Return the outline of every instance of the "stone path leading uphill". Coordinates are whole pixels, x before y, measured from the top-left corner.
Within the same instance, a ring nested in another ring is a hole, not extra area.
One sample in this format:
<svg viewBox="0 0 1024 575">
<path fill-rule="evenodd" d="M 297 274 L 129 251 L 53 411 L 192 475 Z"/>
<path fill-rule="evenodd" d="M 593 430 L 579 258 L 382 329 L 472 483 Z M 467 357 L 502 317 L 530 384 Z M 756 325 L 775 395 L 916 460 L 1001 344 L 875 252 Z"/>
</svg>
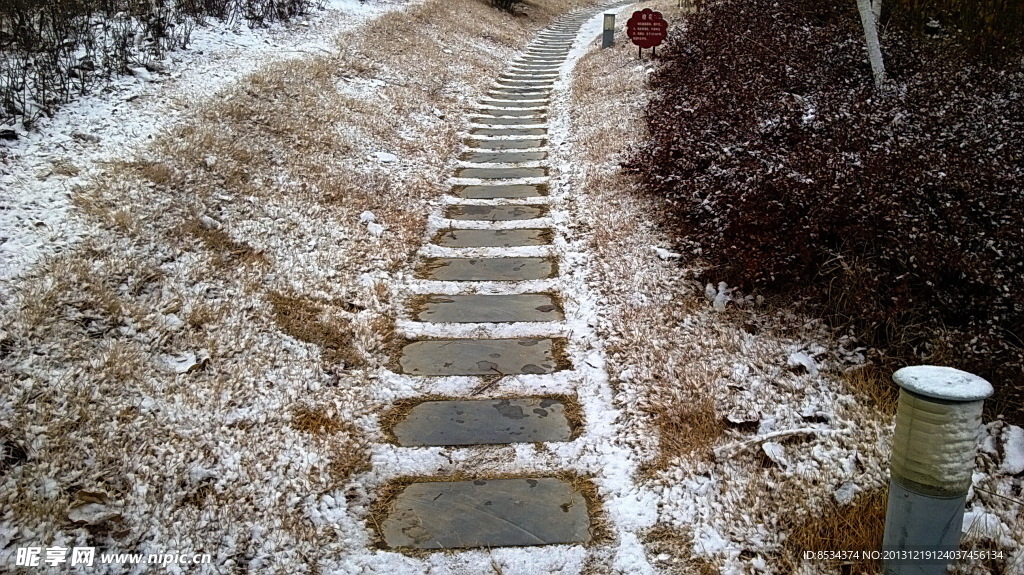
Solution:
<svg viewBox="0 0 1024 575">
<path fill-rule="evenodd" d="M 458 399 L 421 401 L 412 407 L 389 430 L 398 446 L 461 446 L 571 441 L 581 424 L 570 416 L 575 400 L 543 394 L 473 399 L 473 394 L 505 378 L 524 374 L 552 378 L 573 367 L 565 351 L 573 335 L 564 331 L 563 294 L 558 293 L 560 270 L 553 216 L 550 193 L 548 121 L 552 90 L 582 23 L 597 13 L 594 9 L 567 14 L 541 33 L 497 80 L 471 116 L 472 123 L 442 218 L 446 225 L 433 236 L 415 273 L 426 290 L 407 299 L 408 317 L 424 324 L 471 324 L 473 338 L 420 337 L 401 348 L 397 358 L 400 373 L 415 377 L 476 376 Z M 567 474 L 527 474 L 462 481 L 426 481 L 409 483 L 394 496 L 378 529 L 388 548 L 448 549 L 591 542 L 594 535 L 592 510 L 601 506 Z M 563 326 L 549 331 L 559 336 L 493 337 L 495 323 L 515 332 L 516 326 Z"/>
</svg>

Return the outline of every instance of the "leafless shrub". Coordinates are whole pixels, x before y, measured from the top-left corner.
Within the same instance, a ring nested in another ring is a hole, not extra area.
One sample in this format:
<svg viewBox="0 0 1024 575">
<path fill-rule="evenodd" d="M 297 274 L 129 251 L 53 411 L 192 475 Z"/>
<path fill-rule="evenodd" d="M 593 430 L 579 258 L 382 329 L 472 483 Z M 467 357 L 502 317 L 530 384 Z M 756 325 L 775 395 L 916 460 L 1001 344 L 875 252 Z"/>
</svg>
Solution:
<svg viewBox="0 0 1024 575">
<path fill-rule="evenodd" d="M 85 94 L 111 81 L 114 76 L 141 66 L 155 72 L 167 51 L 189 46 L 193 29 L 208 16 L 224 20 L 245 20 L 251 25 L 258 26 L 292 18 L 322 4 L 321 0 L 183 0 L 163 2 L 138 2 L 130 0 L 14 0 L 0 4 L 0 121 L 21 122 L 29 128 L 39 117 L 50 115 L 63 103 L 78 95 Z"/>
</svg>

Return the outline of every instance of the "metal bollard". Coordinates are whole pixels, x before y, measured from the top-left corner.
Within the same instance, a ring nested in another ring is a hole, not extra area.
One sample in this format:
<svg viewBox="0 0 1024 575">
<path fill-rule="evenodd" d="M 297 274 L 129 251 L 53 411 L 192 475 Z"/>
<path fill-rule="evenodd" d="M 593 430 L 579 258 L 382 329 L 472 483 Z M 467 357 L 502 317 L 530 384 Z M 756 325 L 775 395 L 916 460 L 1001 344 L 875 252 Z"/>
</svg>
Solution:
<svg viewBox="0 0 1024 575">
<path fill-rule="evenodd" d="M 602 48 L 607 48 L 613 46 L 614 42 L 615 14 L 613 13 L 605 13 L 604 18 Z"/>
<path fill-rule="evenodd" d="M 984 400 L 994 392 L 991 383 L 977 376 L 954 368 L 932 366 L 911 366 L 895 371 L 893 379 L 900 389 L 890 466 L 891 472 L 882 550 L 885 575 L 944 575 L 950 559 L 942 553 L 959 549 L 966 498 L 975 464 L 977 438 Z"/>
</svg>

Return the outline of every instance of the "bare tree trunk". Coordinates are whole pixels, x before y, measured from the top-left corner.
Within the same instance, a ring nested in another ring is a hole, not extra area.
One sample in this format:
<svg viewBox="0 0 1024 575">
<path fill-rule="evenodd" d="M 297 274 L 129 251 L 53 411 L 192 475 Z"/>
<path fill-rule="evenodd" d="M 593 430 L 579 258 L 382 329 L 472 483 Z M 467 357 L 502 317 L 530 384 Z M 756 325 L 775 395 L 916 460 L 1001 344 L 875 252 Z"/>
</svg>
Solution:
<svg viewBox="0 0 1024 575">
<path fill-rule="evenodd" d="M 882 0 L 873 0 L 871 4 L 874 17 L 876 24 L 880 21 L 881 17 L 882 9 Z"/>
<path fill-rule="evenodd" d="M 872 68 L 876 88 L 881 87 L 885 80 L 885 72 L 877 29 L 875 14 L 872 9 L 872 5 L 871 0 L 857 0 L 860 16 L 864 30 L 869 60 Z M 881 7 L 880 0 L 876 0 L 878 2 L 879 10 Z"/>
</svg>

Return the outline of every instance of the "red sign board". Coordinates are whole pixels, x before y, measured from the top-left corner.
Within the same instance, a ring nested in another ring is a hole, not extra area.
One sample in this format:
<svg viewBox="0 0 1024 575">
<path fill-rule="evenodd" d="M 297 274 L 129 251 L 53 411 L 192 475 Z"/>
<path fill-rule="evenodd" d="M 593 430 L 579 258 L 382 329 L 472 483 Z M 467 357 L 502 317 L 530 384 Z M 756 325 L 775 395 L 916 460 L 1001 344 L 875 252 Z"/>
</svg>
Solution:
<svg viewBox="0 0 1024 575">
<path fill-rule="evenodd" d="M 668 25 L 660 12 L 647 9 L 634 12 L 627 22 L 627 34 L 633 43 L 642 48 L 652 48 L 661 44 L 667 36 Z"/>
</svg>

